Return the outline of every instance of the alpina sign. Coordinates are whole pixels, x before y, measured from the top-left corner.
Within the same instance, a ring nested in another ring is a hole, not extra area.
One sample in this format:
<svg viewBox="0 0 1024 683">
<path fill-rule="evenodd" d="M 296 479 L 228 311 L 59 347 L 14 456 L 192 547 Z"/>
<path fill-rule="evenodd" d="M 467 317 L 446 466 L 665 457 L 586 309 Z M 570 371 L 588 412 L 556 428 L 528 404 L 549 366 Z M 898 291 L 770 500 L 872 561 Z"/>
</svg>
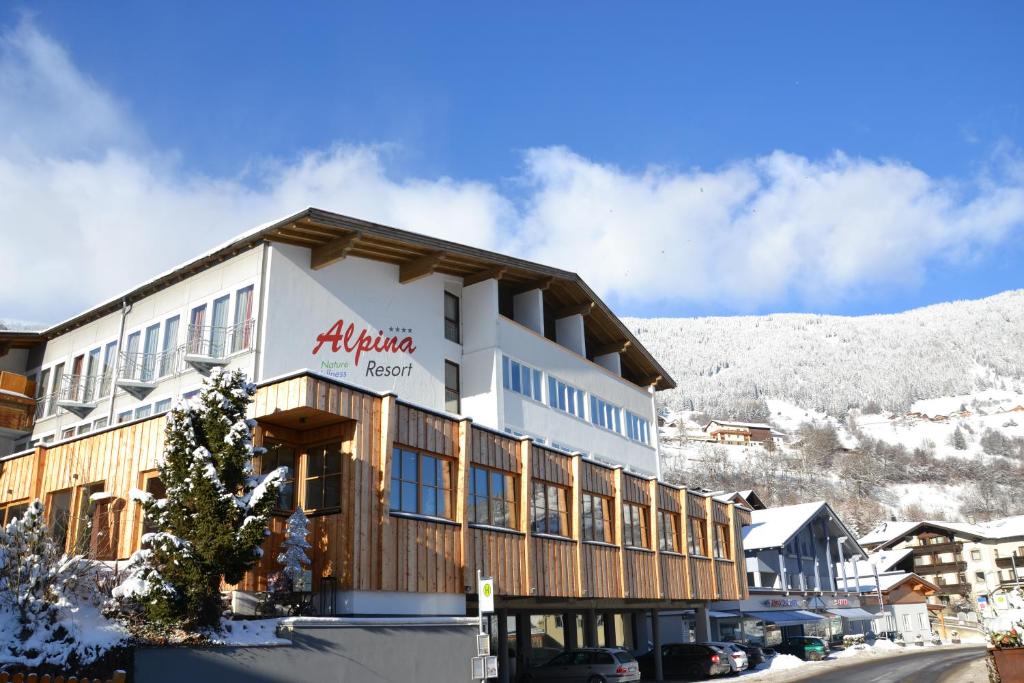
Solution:
<svg viewBox="0 0 1024 683">
<path fill-rule="evenodd" d="M 358 368 L 365 354 L 382 354 L 386 357 L 401 354 L 412 354 L 417 350 L 409 328 L 391 327 L 387 333 L 382 329 L 374 333 L 371 329 L 364 327 L 357 330 L 356 324 L 339 319 L 325 332 L 318 335 L 311 354 L 317 355 L 324 350 L 334 353 L 343 353 L 353 354 L 351 362 L 353 368 Z M 374 359 L 369 359 L 366 364 L 364 377 L 404 377 L 411 376 L 413 363 L 389 363 Z M 334 376 L 343 377 L 348 376 L 349 361 L 337 361 L 321 360 L 321 369 Z"/>
</svg>

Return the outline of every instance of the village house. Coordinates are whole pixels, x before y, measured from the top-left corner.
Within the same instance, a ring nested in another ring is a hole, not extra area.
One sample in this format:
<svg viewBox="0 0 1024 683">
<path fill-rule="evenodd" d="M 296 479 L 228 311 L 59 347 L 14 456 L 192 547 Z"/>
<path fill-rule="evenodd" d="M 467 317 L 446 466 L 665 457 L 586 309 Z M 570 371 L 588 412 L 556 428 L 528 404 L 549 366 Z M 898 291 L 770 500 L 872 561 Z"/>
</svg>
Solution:
<svg viewBox="0 0 1024 683">
<path fill-rule="evenodd" d="M 752 443 L 767 443 L 773 441 L 773 433 L 770 425 L 762 423 L 751 423 L 711 420 L 702 428 L 710 441 L 730 445 L 748 445 Z"/>
<path fill-rule="evenodd" d="M 287 515 L 301 507 L 311 518 L 312 591 L 321 614 L 403 619 L 429 617 L 432 626 L 476 613 L 477 572 L 495 579 L 496 613 L 488 623 L 503 682 L 542 657 L 549 646 L 616 644 L 643 648 L 686 611 L 706 621 L 711 601 L 747 599 L 741 530 L 751 521 L 748 506 L 660 482 L 654 393 L 675 386 L 670 376 L 582 280 L 570 272 L 319 210 L 309 209 L 259 227 L 123 294 L 37 333 L 0 331 L 0 514 L 9 521 L 35 498 L 45 502 L 49 522 L 67 548 L 100 559 L 125 559 L 138 548 L 144 524 L 131 489 L 162 493 L 157 466 L 166 415 L 175 401 L 192 397 L 213 368 L 244 371 L 258 387 L 249 416 L 254 420 L 258 471 L 289 468 L 262 560 L 232 592 L 236 609 L 251 609 L 273 570 Z"/>
</svg>

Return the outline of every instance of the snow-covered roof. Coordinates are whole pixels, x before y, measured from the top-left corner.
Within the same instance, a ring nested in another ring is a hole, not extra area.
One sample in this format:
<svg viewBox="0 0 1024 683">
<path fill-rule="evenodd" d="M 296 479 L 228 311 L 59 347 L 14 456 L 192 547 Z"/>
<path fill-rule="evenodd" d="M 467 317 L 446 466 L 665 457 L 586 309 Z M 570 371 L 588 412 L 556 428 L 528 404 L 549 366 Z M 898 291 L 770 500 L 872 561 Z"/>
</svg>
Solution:
<svg viewBox="0 0 1024 683">
<path fill-rule="evenodd" d="M 934 520 L 915 522 L 898 521 L 894 522 L 884 522 L 858 541 L 863 545 L 885 545 L 916 532 L 920 527 L 930 526 L 945 530 L 955 535 L 967 537 L 973 540 L 980 539 L 997 540 L 1024 536 L 1024 515 L 996 519 L 989 522 L 975 524 Z"/>
<path fill-rule="evenodd" d="M 847 584 L 851 590 L 861 593 L 867 593 L 875 591 L 879 588 L 883 591 L 888 591 L 909 580 L 915 580 L 927 586 L 933 590 L 939 590 L 936 586 L 913 572 L 887 572 L 879 573 L 877 587 L 874 574 L 860 576 L 860 577 L 847 576 Z M 841 585 L 842 576 L 838 576 Z"/>
<path fill-rule="evenodd" d="M 756 510 L 751 513 L 751 523 L 743 528 L 743 546 L 745 550 L 756 550 L 782 547 L 805 526 L 820 513 L 825 510 L 829 515 L 830 523 L 837 526 L 839 535 L 845 535 L 852 543 L 856 544 L 855 537 L 846 527 L 824 501 Z M 858 546 L 850 552 L 863 552 Z"/>
<path fill-rule="evenodd" d="M 740 427 L 762 429 L 771 429 L 770 424 L 760 423 L 752 423 L 733 421 L 719 420 L 715 419 L 708 422 L 704 427 L 705 431 L 711 424 L 717 424 L 723 426 Z"/>
<path fill-rule="evenodd" d="M 869 554 L 866 559 L 844 562 L 842 566 L 837 565 L 837 575 L 842 575 L 844 569 L 847 577 L 862 576 L 874 576 L 874 569 L 876 565 L 880 573 L 893 571 L 894 566 L 913 553 L 912 547 L 896 550 L 888 550 Z"/>
</svg>

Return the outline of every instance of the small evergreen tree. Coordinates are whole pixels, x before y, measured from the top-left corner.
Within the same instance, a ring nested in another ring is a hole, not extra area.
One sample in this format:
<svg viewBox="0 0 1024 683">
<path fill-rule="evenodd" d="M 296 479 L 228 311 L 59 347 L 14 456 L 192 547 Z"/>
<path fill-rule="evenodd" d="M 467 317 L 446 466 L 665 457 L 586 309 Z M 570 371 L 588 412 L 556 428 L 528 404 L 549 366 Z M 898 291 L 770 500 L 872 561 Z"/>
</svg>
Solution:
<svg viewBox="0 0 1024 683">
<path fill-rule="evenodd" d="M 277 560 L 283 567 L 282 571 L 289 581 L 290 585 L 294 586 L 296 582 L 301 576 L 305 566 L 311 564 L 306 552 L 312 545 L 307 541 L 309 520 L 301 508 L 297 508 L 287 521 L 283 546 L 283 551 L 278 555 Z"/>
<path fill-rule="evenodd" d="M 966 439 L 961 429 L 958 425 L 954 431 L 951 438 L 951 443 L 956 450 L 967 450 L 967 444 Z"/>
<path fill-rule="evenodd" d="M 261 544 L 269 532 L 267 526 L 285 467 L 259 478 L 253 474 L 251 424 L 245 416 L 255 390 L 240 371 L 226 372 L 215 369 L 205 383 L 195 404 L 180 403 L 169 413 L 165 433 L 165 449 L 159 466 L 161 479 L 166 488 L 166 498 L 158 500 L 138 491 L 134 496 L 142 501 L 146 518 L 157 532 L 143 535 L 141 550 L 132 559 L 127 580 L 115 591 L 115 598 L 138 604 L 150 624 L 160 629 L 181 628 L 188 630 L 218 627 L 222 610 L 220 590 L 222 581 L 236 584 L 262 554 Z"/>
</svg>

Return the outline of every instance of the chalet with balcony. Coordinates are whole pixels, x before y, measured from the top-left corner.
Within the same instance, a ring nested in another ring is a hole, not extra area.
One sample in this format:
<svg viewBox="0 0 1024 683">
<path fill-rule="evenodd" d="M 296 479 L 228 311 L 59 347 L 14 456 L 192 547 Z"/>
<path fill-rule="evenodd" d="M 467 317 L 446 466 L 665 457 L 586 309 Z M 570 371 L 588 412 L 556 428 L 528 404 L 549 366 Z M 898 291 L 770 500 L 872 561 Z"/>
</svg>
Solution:
<svg viewBox="0 0 1024 683">
<path fill-rule="evenodd" d="M 762 423 L 752 423 L 712 420 L 705 425 L 703 430 L 708 440 L 728 445 L 748 445 L 752 443 L 767 443 L 773 441 L 773 433 L 770 425 Z"/>
</svg>

